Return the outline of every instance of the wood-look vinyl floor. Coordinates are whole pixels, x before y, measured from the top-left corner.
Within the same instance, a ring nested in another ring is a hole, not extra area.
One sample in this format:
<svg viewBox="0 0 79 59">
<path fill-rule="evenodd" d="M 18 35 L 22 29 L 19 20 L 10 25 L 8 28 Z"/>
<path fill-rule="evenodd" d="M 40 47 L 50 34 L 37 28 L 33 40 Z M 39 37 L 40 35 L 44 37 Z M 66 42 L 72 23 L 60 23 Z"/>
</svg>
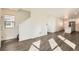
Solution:
<svg viewBox="0 0 79 59">
<path fill-rule="evenodd" d="M 62 31 L 60 32 L 52 33 L 48 33 L 48 35 L 42 36 L 37 38 L 25 40 L 20 42 L 18 41 L 17 40 L 17 39 L 12 40 L 14 41 L 8 41 L 10 40 L 2 42 L 2 48 L 0 48 L 0 51 L 79 51 L 79 32 L 75 32 L 71 34 L 66 34 Z M 75 46 L 74 50 L 73 47 L 68 44 L 64 41 L 59 38 L 58 36 L 59 34 L 62 38 L 63 37 L 68 41 L 74 44 Z M 54 42 L 55 40 L 55 44 Z"/>
</svg>

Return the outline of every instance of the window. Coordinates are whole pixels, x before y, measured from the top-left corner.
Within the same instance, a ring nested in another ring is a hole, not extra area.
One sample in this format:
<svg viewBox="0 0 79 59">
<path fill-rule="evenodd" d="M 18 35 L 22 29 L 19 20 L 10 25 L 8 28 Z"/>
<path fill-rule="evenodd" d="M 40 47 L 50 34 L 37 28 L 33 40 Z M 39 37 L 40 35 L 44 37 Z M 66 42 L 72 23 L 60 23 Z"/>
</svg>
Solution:
<svg viewBox="0 0 79 59">
<path fill-rule="evenodd" d="M 5 15 L 4 18 L 4 27 L 7 28 L 14 28 L 15 22 L 15 16 L 7 15 Z"/>
</svg>

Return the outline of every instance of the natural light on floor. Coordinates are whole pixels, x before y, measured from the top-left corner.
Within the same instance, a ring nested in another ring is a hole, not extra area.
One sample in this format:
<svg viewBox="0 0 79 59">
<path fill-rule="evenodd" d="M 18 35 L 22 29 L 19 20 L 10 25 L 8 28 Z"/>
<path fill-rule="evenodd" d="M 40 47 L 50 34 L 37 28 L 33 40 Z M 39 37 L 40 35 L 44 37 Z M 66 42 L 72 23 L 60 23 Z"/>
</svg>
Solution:
<svg viewBox="0 0 79 59">
<path fill-rule="evenodd" d="M 49 43 L 52 49 L 54 49 L 53 51 L 62 51 L 62 49 L 58 46 L 58 44 L 55 42 L 55 40 L 52 38 L 49 40 Z M 54 49 L 55 48 L 55 49 Z"/>
<path fill-rule="evenodd" d="M 29 50 L 30 51 L 40 51 L 34 46 L 32 44 Z"/>
<path fill-rule="evenodd" d="M 52 50 L 55 51 L 62 51 L 62 49 L 61 49 L 53 38 L 49 39 L 48 41 Z M 58 35 L 58 38 L 61 39 L 61 40 L 72 48 L 75 49 L 76 45 L 77 44 L 75 44 L 64 37 L 60 35 Z M 37 41 L 33 43 L 32 44 L 29 50 L 30 51 L 39 51 L 40 47 L 41 40 L 40 40 L 38 41 Z"/>
<path fill-rule="evenodd" d="M 52 49 L 54 49 L 57 45 L 58 44 L 54 41 L 55 40 L 51 38 L 49 41 L 49 43 Z"/>
<path fill-rule="evenodd" d="M 68 45 L 72 48 L 75 49 L 76 46 L 77 45 L 67 39 L 60 35 L 58 35 L 58 39 L 59 38 L 62 40 Z"/>
<path fill-rule="evenodd" d="M 58 45 L 53 38 L 52 38 L 48 40 L 49 43 L 51 48 L 52 48 L 53 51 L 62 51 L 62 50 Z M 29 50 L 30 51 L 39 51 L 40 47 L 40 41 L 40 40 L 33 43 L 32 44 Z"/>
<path fill-rule="evenodd" d="M 33 43 L 32 44 L 30 48 L 29 51 L 39 51 L 37 48 L 40 48 L 40 40 Z M 35 47 L 35 46 L 37 46 Z M 38 47 L 36 48 L 36 47 Z"/>
</svg>

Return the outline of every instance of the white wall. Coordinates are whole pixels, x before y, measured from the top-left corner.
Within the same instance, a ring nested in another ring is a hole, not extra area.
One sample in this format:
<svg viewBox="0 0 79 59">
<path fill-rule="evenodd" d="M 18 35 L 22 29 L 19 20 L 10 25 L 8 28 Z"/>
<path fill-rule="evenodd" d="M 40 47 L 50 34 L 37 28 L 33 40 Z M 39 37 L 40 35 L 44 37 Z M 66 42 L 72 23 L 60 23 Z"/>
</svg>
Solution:
<svg viewBox="0 0 79 59">
<path fill-rule="evenodd" d="M 47 31 L 50 32 L 54 33 L 55 32 L 59 31 L 64 30 L 64 24 L 62 19 L 58 19 L 54 17 L 50 17 L 52 18 L 48 19 Z"/>
<path fill-rule="evenodd" d="M 76 31 L 78 31 L 79 33 L 79 18 L 77 19 L 76 20 Z"/>
<path fill-rule="evenodd" d="M 31 9 L 31 18 L 27 20 L 21 24 L 19 26 L 19 39 L 20 41 L 28 39 L 37 37 L 45 35 L 47 35 L 47 29 L 46 24 L 47 22 L 45 18 L 46 15 L 42 12 L 44 11 L 38 10 L 33 9 L 32 11 Z"/>
<path fill-rule="evenodd" d="M 17 36 L 18 32 L 18 30 L 19 30 L 20 34 L 20 40 L 22 37 L 22 41 L 23 40 L 30 38 L 39 36 L 44 35 L 46 35 L 48 30 L 48 32 L 54 32 L 58 31 L 63 30 L 63 26 L 62 25 L 61 26 L 62 22 L 60 19 L 56 19 L 56 17 L 60 17 L 64 15 L 64 13 L 72 9 L 66 8 L 36 8 L 32 9 L 29 9 L 27 10 L 31 12 L 31 18 L 30 19 L 26 19 L 28 18 L 28 13 L 25 11 L 20 10 L 20 11 L 16 13 L 16 11 L 11 9 L 12 10 L 6 9 L 5 8 L 3 12 L 2 12 L 4 16 L 6 14 L 11 15 L 15 15 L 16 17 L 16 27 L 13 29 L 4 29 L 4 34 L 3 34 L 5 38 L 5 39 L 9 39 L 14 38 Z M 18 27 L 18 25 L 19 23 L 23 22 L 26 24 L 21 23 L 23 24 L 20 25 L 20 31 Z M 79 30 L 78 24 L 76 28 L 78 29 L 76 30 Z M 47 25 L 48 23 L 48 29 L 47 27 L 46 23 Z M 27 33 L 29 34 L 26 34 Z"/>
<path fill-rule="evenodd" d="M 60 31 L 64 30 L 64 20 L 62 19 L 57 19 L 56 24 L 56 31 Z"/>
<path fill-rule="evenodd" d="M 60 22 L 55 17 L 54 18 L 53 15 L 48 13 L 48 10 L 46 11 L 46 9 L 31 9 L 31 18 L 27 20 L 21 24 L 19 25 L 19 39 L 21 42 L 22 40 L 30 39 L 30 38 L 36 38 L 36 37 L 39 37 L 44 35 L 47 35 L 47 32 L 52 32 L 52 33 L 58 31 L 64 28 L 61 28 L 60 23 L 57 23 Z M 50 10 L 49 11 L 50 12 Z M 59 24 L 57 25 L 57 24 Z M 52 12 L 52 11 L 51 11 Z M 58 22 L 57 21 L 58 21 Z M 61 21 L 60 21 L 61 22 Z M 59 26 L 58 26 L 59 25 Z"/>
<path fill-rule="evenodd" d="M 53 17 L 51 17 L 48 19 L 47 28 L 47 32 L 53 32 L 51 33 L 56 32 L 56 21 L 57 19 Z"/>
<path fill-rule="evenodd" d="M 3 10 L 2 8 L 2 13 L 3 17 L 5 15 L 10 15 L 15 16 L 15 24 L 14 28 L 6 28 L 3 26 L 4 27 L 3 30 L 3 37 L 4 39 L 3 40 L 13 39 L 16 38 L 19 33 L 19 24 L 24 21 L 27 20 L 27 19 L 30 15 L 28 11 L 20 10 L 19 11 L 17 10 L 5 8 Z"/>
<path fill-rule="evenodd" d="M 47 21 L 50 17 L 47 16 L 53 16 L 54 17 L 54 16 L 56 17 L 56 16 L 59 17 L 64 14 L 65 11 L 69 10 L 69 9 L 64 8 L 62 9 L 62 8 L 59 8 L 57 9 L 57 8 L 52 8 L 50 9 L 50 8 L 34 8 L 34 9 L 28 9 L 28 11 L 23 11 L 21 8 L 18 12 L 17 11 L 15 11 L 15 9 L 9 9 L 7 8 L 5 9 L 4 7 L 2 14 L 3 13 L 3 15 L 13 15 L 16 16 L 16 19 L 15 22 L 16 22 L 15 28 L 12 29 L 4 29 L 3 36 L 4 36 L 4 40 L 7 40 L 8 39 L 16 38 L 18 34 L 18 30 L 19 30 L 18 25 L 19 24 L 24 21 L 27 20 L 28 17 L 30 16 L 29 14 L 29 12 L 28 12 L 30 10 L 31 11 L 31 16 L 32 16 L 31 18 L 34 24 L 33 26 L 35 26 L 35 28 L 36 30 L 35 31 L 36 31 L 36 34 L 34 33 L 34 34 L 36 36 L 36 35 L 39 36 L 40 35 L 39 32 L 42 34 L 46 34 L 47 29 L 46 29 L 46 23 L 47 23 Z M 53 29 L 53 31 L 55 31 L 55 28 L 52 28 L 52 27 L 55 27 L 54 25 L 53 26 L 49 27 Z M 37 29 L 41 27 L 41 29 Z M 54 22 L 53 24 L 55 24 Z M 40 30 L 42 30 L 41 32 Z M 38 27 L 38 26 L 40 26 Z M 50 29 L 52 31 L 51 29 Z M 62 10 L 62 11 L 61 11 Z M 53 20 L 53 19 L 52 19 Z M 51 23 L 52 24 L 52 23 Z M 40 25 L 41 24 L 41 25 Z M 37 26 L 36 25 L 37 25 Z M 60 27 L 59 27 L 60 28 Z M 31 30 L 30 31 L 31 31 Z M 39 31 L 38 30 L 39 30 Z M 34 32 L 34 31 L 33 31 Z M 37 32 L 38 31 L 38 32 Z M 38 35 L 37 34 L 38 34 Z"/>
<path fill-rule="evenodd" d="M 18 33 L 18 27 L 17 26 L 15 27 L 12 29 L 13 28 L 9 29 L 5 29 L 4 32 L 4 39 L 3 40 L 13 39 L 17 37 Z"/>
<path fill-rule="evenodd" d="M 46 27 L 42 24 L 40 26 L 39 22 L 38 24 L 36 24 L 31 20 L 30 19 L 28 20 L 22 24 L 20 25 L 19 30 L 19 36 L 20 40 L 19 38 L 20 41 L 32 38 L 38 37 L 44 35 L 48 34 L 47 33 Z"/>
</svg>

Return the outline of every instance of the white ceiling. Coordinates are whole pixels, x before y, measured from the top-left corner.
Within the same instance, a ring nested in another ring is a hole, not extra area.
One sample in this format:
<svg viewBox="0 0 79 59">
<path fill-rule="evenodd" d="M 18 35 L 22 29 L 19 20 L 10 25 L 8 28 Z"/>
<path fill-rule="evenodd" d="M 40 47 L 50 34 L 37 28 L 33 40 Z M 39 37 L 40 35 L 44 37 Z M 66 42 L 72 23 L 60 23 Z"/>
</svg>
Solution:
<svg viewBox="0 0 79 59">
<path fill-rule="evenodd" d="M 41 11 L 46 14 L 51 15 L 53 15 L 55 17 L 61 17 L 65 15 L 66 13 L 70 13 L 74 11 L 75 10 L 79 11 L 79 9 L 77 8 L 9 8 L 12 9 L 17 10 L 21 9 L 26 11 L 30 11 L 34 10 L 37 11 Z"/>
<path fill-rule="evenodd" d="M 46 13 L 50 15 L 53 15 L 55 17 L 59 17 L 63 16 L 67 13 L 70 13 L 76 10 L 78 11 L 79 9 L 73 8 L 28 8 L 30 9 L 25 8 L 24 10 L 29 10 L 30 11 L 34 10 L 37 11 L 35 10 L 43 11 L 46 15 Z"/>
</svg>

